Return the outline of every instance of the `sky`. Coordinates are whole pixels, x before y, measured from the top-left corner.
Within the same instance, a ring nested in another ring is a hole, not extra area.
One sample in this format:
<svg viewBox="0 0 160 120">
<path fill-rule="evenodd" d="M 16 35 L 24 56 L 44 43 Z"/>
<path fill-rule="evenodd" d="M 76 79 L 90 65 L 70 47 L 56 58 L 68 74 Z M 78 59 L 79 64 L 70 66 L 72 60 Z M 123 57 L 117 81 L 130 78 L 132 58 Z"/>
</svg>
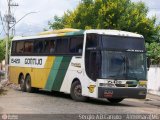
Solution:
<svg viewBox="0 0 160 120">
<path fill-rule="evenodd" d="M 17 23 L 15 27 L 16 31 L 15 35 L 18 36 L 25 36 L 35 34 L 40 32 L 43 31 L 44 28 L 48 28 L 48 21 L 53 21 L 54 14 L 55 15 L 62 16 L 65 11 L 69 10 L 73 10 L 79 4 L 80 0 L 12 0 L 12 2 L 15 2 L 19 4 L 19 6 L 18 7 L 14 7 L 12 10 L 17 21 L 23 17 L 25 15 L 28 14 L 27 16 L 24 17 L 21 21 Z M 160 0 L 131 0 L 134 2 L 141 1 L 145 2 L 149 9 L 148 17 L 151 17 L 155 15 L 158 19 L 158 22 L 160 22 Z M 7 9 L 7 0 L 0 0 L 0 10 L 3 16 L 6 13 Z M 1 34 L 2 29 L 1 20 L 0 21 L 0 38 L 4 37 L 6 33 L 2 32 Z M 35 12 L 33 13 L 30 12 Z M 27 13 L 32 13 L 30 14 Z"/>
</svg>

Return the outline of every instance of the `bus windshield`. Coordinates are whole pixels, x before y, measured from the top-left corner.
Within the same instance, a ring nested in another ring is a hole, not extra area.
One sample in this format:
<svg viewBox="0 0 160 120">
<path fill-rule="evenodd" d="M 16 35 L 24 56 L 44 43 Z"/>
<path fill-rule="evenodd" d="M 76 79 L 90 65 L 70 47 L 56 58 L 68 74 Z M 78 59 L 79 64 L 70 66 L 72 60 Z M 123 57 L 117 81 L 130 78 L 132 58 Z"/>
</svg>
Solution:
<svg viewBox="0 0 160 120">
<path fill-rule="evenodd" d="M 146 79 L 146 69 L 145 58 L 145 54 L 143 53 L 128 52 L 110 51 L 103 51 L 101 52 L 102 58 L 101 72 L 100 76 L 101 78 L 118 79 L 131 80 L 135 79 L 137 80 L 142 79 Z"/>
<path fill-rule="evenodd" d="M 145 80 L 146 78 L 146 70 L 147 72 L 146 63 L 146 53 L 145 48 L 144 39 L 140 37 L 138 37 L 116 36 L 92 34 L 88 34 L 87 37 L 86 48 L 85 61 L 86 71 L 88 75 L 91 79 L 95 80 L 98 78 L 106 79 L 133 80 Z"/>
</svg>

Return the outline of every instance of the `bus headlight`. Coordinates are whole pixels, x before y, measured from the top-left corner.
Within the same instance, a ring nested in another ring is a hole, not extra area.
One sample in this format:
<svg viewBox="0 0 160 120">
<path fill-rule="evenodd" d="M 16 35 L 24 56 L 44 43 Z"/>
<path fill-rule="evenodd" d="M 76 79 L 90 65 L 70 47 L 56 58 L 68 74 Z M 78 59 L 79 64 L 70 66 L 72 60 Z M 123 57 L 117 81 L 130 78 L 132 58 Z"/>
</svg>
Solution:
<svg viewBox="0 0 160 120">
<path fill-rule="evenodd" d="M 147 85 L 147 81 L 139 81 L 139 82 L 138 86 L 141 87 L 145 87 L 146 89 Z"/>
</svg>

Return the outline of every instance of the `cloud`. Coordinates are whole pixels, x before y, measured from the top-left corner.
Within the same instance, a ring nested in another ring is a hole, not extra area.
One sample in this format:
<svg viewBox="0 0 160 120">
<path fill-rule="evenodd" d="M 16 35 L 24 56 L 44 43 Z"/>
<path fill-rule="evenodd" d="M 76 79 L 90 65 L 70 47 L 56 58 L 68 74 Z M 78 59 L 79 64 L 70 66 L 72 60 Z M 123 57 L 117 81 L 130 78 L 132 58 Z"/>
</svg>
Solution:
<svg viewBox="0 0 160 120">
<path fill-rule="evenodd" d="M 22 18 L 22 17 L 28 13 L 33 12 L 37 12 L 28 15 L 21 20 L 17 25 L 16 23 L 16 35 L 28 35 L 28 33 L 33 34 L 34 34 L 41 31 L 48 26 L 48 21 L 52 19 L 54 16 L 55 15 L 62 16 L 66 10 L 72 10 L 76 7 L 80 0 L 12 0 L 15 2 L 19 4 L 20 5 L 13 10 L 15 12 L 14 16 L 15 16 L 17 21 Z M 0 1 L 0 10 L 3 11 L 3 16 L 6 11 L 6 9 L 7 3 L 5 2 L 6 0 L 2 1 Z M 1 31 L 1 27 L 0 29 Z"/>
<path fill-rule="evenodd" d="M 42 31 L 43 30 L 41 26 L 33 24 L 34 25 L 31 25 L 26 23 L 22 23 L 18 26 L 21 26 L 16 28 L 19 30 L 16 31 L 16 35 L 25 36 L 32 35 L 33 33 L 37 33 Z M 22 28 L 22 26 L 23 26 L 23 27 Z"/>
<path fill-rule="evenodd" d="M 151 9 L 159 9 L 160 11 L 160 4 L 159 0 L 132 0 L 130 1 L 137 2 L 142 1 L 143 2 Z"/>
<path fill-rule="evenodd" d="M 37 26 L 39 29 L 41 26 L 41 31 L 47 26 L 48 22 L 48 21 L 52 19 L 54 15 L 57 15 L 62 16 L 65 11 L 69 9 L 71 10 L 75 8 L 75 7 L 79 2 L 79 0 L 69 0 L 71 1 L 65 0 L 58 0 L 60 1 L 54 0 L 34 0 L 34 3 L 38 3 L 36 4 L 37 5 L 33 4 L 33 0 L 29 0 L 25 1 L 19 0 L 19 5 L 20 5 L 15 15 L 16 17 L 17 15 L 17 19 L 19 19 L 25 14 L 31 12 L 36 12 L 38 13 L 31 14 L 25 17 L 21 22 L 22 23 L 26 23 L 26 25 L 31 26 L 29 27 L 33 26 L 33 33 L 37 32 L 37 27 L 35 30 L 35 26 Z M 19 30 L 22 24 L 17 24 L 16 28 Z"/>
<path fill-rule="evenodd" d="M 16 16 L 17 16 L 17 19 L 21 17 L 18 17 L 18 16 L 22 16 L 26 13 L 31 12 L 38 12 L 35 14 L 30 15 L 32 16 L 26 16 L 28 17 L 23 20 L 23 21 L 28 22 L 26 21 L 33 23 L 42 23 L 43 21 L 51 19 L 55 14 L 59 15 L 59 16 L 63 15 L 64 11 L 66 11 L 68 9 L 72 9 L 78 4 L 78 0 L 58 0 L 60 1 L 56 0 L 34 0 L 34 2 L 33 4 L 33 0 L 26 0 L 25 2 L 21 0 L 19 0 L 19 5 L 20 5 L 15 15 Z M 34 4 L 35 2 L 37 4 Z"/>
</svg>

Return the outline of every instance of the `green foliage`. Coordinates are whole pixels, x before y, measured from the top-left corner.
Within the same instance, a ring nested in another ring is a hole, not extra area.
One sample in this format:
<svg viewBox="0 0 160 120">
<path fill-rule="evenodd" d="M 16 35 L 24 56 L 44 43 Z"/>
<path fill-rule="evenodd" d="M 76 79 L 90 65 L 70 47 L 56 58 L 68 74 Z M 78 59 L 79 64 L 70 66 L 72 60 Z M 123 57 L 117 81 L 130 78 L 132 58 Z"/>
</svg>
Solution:
<svg viewBox="0 0 160 120">
<path fill-rule="evenodd" d="M 5 59 L 6 45 L 6 39 L 8 38 L 3 38 L 5 39 L 0 40 L 0 62 Z M 9 43 L 8 47 L 9 45 L 8 49 L 8 53 L 10 53 L 9 49 L 10 50 L 11 43 L 11 39 L 14 37 L 10 37 L 10 39 L 8 45 Z"/>
<path fill-rule="evenodd" d="M 5 41 L 4 40 L 0 40 L 0 63 L 3 59 L 4 61 L 5 55 Z"/>
<path fill-rule="evenodd" d="M 54 16 L 54 20 L 57 21 L 52 24 L 51 22 L 48 23 L 50 27 L 49 28 L 57 29 L 61 29 L 64 28 L 63 18 L 56 16 Z"/>
<path fill-rule="evenodd" d="M 148 43 L 146 43 L 147 53 L 149 58 L 151 58 L 151 63 L 154 64 L 160 64 L 160 44 L 155 42 L 154 42 L 150 44 Z"/>
<path fill-rule="evenodd" d="M 160 30 L 159 26 L 155 24 L 156 22 L 156 17 L 148 18 L 147 17 L 148 9 L 144 3 L 142 2 L 134 3 L 130 1 L 132 0 L 82 0 L 77 7 L 72 11 L 66 11 L 62 17 L 55 16 L 54 18 L 54 22 L 49 22 L 49 24 L 50 28 L 55 29 L 69 28 L 84 29 L 115 29 L 128 31 L 138 33 L 143 35 L 148 43 L 155 42 L 153 41 L 158 42 L 159 38 L 157 36 Z"/>
</svg>

